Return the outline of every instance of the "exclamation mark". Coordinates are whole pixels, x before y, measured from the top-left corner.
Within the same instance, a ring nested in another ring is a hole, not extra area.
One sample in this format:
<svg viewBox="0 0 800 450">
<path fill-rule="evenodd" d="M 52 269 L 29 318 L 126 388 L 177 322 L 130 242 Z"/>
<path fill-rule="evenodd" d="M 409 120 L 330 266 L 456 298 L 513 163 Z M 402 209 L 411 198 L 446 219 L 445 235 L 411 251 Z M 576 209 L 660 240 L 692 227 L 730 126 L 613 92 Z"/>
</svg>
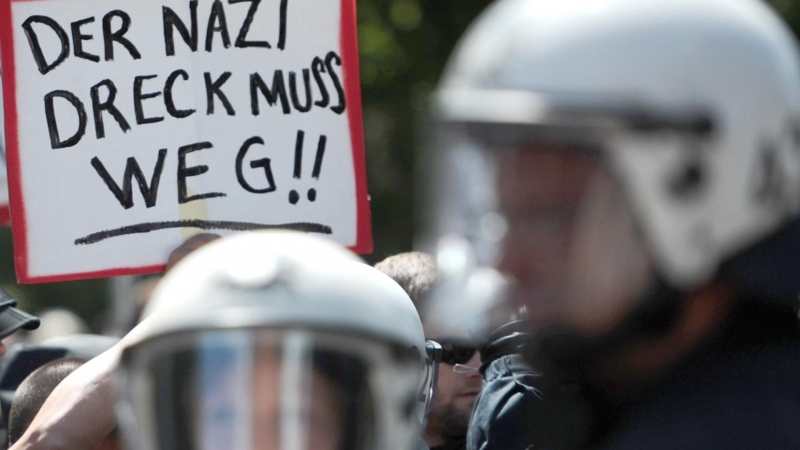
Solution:
<svg viewBox="0 0 800 450">
<path fill-rule="evenodd" d="M 301 179 L 302 173 L 302 163 L 304 139 L 304 130 L 299 130 L 297 134 L 293 175 L 294 179 Z M 318 180 L 321 172 L 327 141 L 327 137 L 321 134 L 318 144 L 312 175 L 314 179 Z M 289 202 L 295 206 L 300 200 L 300 194 L 295 190 L 291 190 L 289 194 Z M 312 188 L 307 192 L 307 197 L 310 202 L 315 202 L 317 198 L 317 193 L 316 189 Z"/>
<path fill-rule="evenodd" d="M 327 139 L 326 135 L 321 135 L 319 140 L 312 176 L 314 179 L 318 180 L 320 175 L 323 160 L 324 156 Z M 308 192 L 308 200 L 312 202 L 316 200 L 317 193 L 315 189 L 311 188 Z"/>
<path fill-rule="evenodd" d="M 293 178 L 297 179 L 301 179 L 302 165 L 302 155 L 304 139 L 304 130 L 298 130 L 296 141 L 295 154 L 294 170 L 293 174 Z M 300 196 L 296 190 L 291 190 L 289 194 L 289 202 L 294 205 L 298 203 Z"/>
</svg>

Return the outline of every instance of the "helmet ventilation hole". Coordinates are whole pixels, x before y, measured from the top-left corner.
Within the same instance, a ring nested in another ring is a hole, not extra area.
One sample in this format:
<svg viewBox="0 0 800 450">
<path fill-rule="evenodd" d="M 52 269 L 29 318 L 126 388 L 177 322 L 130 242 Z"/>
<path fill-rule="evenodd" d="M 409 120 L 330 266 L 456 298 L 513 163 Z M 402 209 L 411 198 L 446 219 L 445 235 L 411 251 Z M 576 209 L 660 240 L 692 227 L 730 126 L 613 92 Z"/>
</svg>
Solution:
<svg viewBox="0 0 800 450">
<path fill-rule="evenodd" d="M 680 199 L 688 199 L 696 197 L 701 191 L 705 183 L 706 176 L 704 167 L 699 160 L 689 162 L 679 169 L 671 178 L 669 182 L 669 191 L 673 197 Z"/>
</svg>

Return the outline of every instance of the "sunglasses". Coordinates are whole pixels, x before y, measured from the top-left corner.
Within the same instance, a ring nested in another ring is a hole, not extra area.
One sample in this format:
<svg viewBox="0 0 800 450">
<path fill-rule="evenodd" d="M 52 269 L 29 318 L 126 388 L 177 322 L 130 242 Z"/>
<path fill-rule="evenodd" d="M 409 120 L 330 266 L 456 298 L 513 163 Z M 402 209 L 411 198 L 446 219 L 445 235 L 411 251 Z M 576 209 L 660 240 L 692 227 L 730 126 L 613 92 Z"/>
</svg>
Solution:
<svg viewBox="0 0 800 450">
<path fill-rule="evenodd" d="M 472 358 L 477 350 L 475 345 L 471 340 L 462 338 L 439 338 L 433 340 L 439 343 L 442 347 L 442 362 L 450 365 L 465 364 Z"/>
</svg>

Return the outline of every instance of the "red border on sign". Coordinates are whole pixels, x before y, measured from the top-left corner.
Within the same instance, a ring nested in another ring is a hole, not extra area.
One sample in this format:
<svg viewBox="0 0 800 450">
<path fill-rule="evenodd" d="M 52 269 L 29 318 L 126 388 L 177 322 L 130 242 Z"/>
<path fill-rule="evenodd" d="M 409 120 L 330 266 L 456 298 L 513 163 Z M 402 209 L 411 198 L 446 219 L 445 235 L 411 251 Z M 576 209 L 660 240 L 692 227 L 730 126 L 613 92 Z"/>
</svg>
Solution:
<svg viewBox="0 0 800 450">
<path fill-rule="evenodd" d="M 357 217 L 357 241 L 352 250 L 360 254 L 372 253 L 373 249 L 370 204 L 367 190 L 366 163 L 363 124 L 359 56 L 358 50 L 357 31 L 356 0 L 341 0 L 340 48 L 342 52 L 344 81 L 347 101 L 348 120 L 350 129 L 351 141 L 356 187 Z"/>
<path fill-rule="evenodd" d="M 11 12 L 11 0 L 0 0 L 0 42 L 4 42 L 3 50 L 0 54 L 4 70 L 3 77 L 4 116 L 6 135 L 6 163 L 8 171 L 8 183 L 11 208 L 15 267 L 19 282 L 30 282 L 28 275 L 27 252 L 27 235 L 24 206 L 21 191 L 21 180 L 19 160 L 19 152 L 16 95 L 16 70 Z"/>
<path fill-rule="evenodd" d="M 3 72 L 3 89 L 5 105 L 5 121 L 11 218 L 15 255 L 15 265 L 18 281 L 23 284 L 69 281 L 94 278 L 136 275 L 163 272 L 166 265 L 158 265 L 139 267 L 125 267 L 93 272 L 84 272 L 47 276 L 33 277 L 29 275 L 27 228 L 20 167 L 16 89 L 16 70 L 11 11 L 11 3 L 32 0 L 0 0 L 0 41 L 4 43 L 7 50 L 1 52 Z M 366 167 L 362 113 L 356 14 L 356 0 L 341 0 L 340 35 L 340 49 L 342 54 L 344 86 L 347 100 L 347 110 L 354 166 L 357 212 L 357 235 L 356 244 L 349 248 L 359 254 L 372 253 L 371 214 L 367 190 Z M 0 220 L 3 213 L 0 209 Z"/>
<path fill-rule="evenodd" d="M 167 265 L 153 265 L 149 266 L 126 268 L 118 268 L 99 271 L 68 274 L 51 276 L 32 277 L 25 281 L 20 280 L 20 283 L 49 283 L 101 278 L 159 273 L 165 271 Z"/>
<path fill-rule="evenodd" d="M 10 214 L 10 210 L 8 206 L 0 206 L 0 226 L 5 225 L 9 225 L 11 220 Z"/>
</svg>

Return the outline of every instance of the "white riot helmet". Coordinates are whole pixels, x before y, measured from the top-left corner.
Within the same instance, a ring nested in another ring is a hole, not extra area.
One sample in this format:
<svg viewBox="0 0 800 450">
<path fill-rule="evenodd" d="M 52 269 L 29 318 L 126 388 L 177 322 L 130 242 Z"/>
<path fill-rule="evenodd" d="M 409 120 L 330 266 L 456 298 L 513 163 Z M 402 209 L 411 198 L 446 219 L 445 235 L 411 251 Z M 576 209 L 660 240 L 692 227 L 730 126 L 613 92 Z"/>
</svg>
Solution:
<svg viewBox="0 0 800 450">
<path fill-rule="evenodd" d="M 423 412 L 432 394 L 430 374 L 426 374 L 426 345 L 420 319 L 410 299 L 395 282 L 337 245 L 322 238 L 291 232 L 268 231 L 241 234 L 218 240 L 190 255 L 166 275 L 153 295 L 145 338 L 125 350 L 119 377 L 122 392 L 119 407 L 121 425 L 132 450 L 251 450 L 339 450 L 412 449 L 417 441 Z"/>
<path fill-rule="evenodd" d="M 539 266 L 520 269 L 541 278 L 560 278 L 529 295 L 566 303 L 565 296 L 602 296 L 624 284 L 642 290 L 653 275 L 675 289 L 686 292 L 718 277 L 722 267 L 746 253 L 757 254 L 762 242 L 795 221 L 800 205 L 800 63 L 796 42 L 788 28 L 761 0 L 501 0 L 482 15 L 461 42 L 448 65 L 435 98 L 435 114 L 439 123 L 440 172 L 439 229 L 467 235 L 482 252 L 520 226 L 510 244 L 530 260 L 541 258 Z M 799 278 L 773 260 L 759 268 L 763 274 L 792 281 L 790 286 L 771 283 L 772 293 L 796 300 Z M 504 204 L 503 190 L 517 192 L 516 204 Z M 544 154 L 569 154 L 572 161 L 555 160 Z M 562 197 L 549 203 L 542 197 L 557 191 Z M 611 216 L 611 212 L 627 208 L 631 217 Z M 797 237 L 787 253 L 796 260 Z M 525 248 L 526 241 L 538 239 L 541 245 Z M 540 147 L 548 151 L 532 157 Z"/>
</svg>

